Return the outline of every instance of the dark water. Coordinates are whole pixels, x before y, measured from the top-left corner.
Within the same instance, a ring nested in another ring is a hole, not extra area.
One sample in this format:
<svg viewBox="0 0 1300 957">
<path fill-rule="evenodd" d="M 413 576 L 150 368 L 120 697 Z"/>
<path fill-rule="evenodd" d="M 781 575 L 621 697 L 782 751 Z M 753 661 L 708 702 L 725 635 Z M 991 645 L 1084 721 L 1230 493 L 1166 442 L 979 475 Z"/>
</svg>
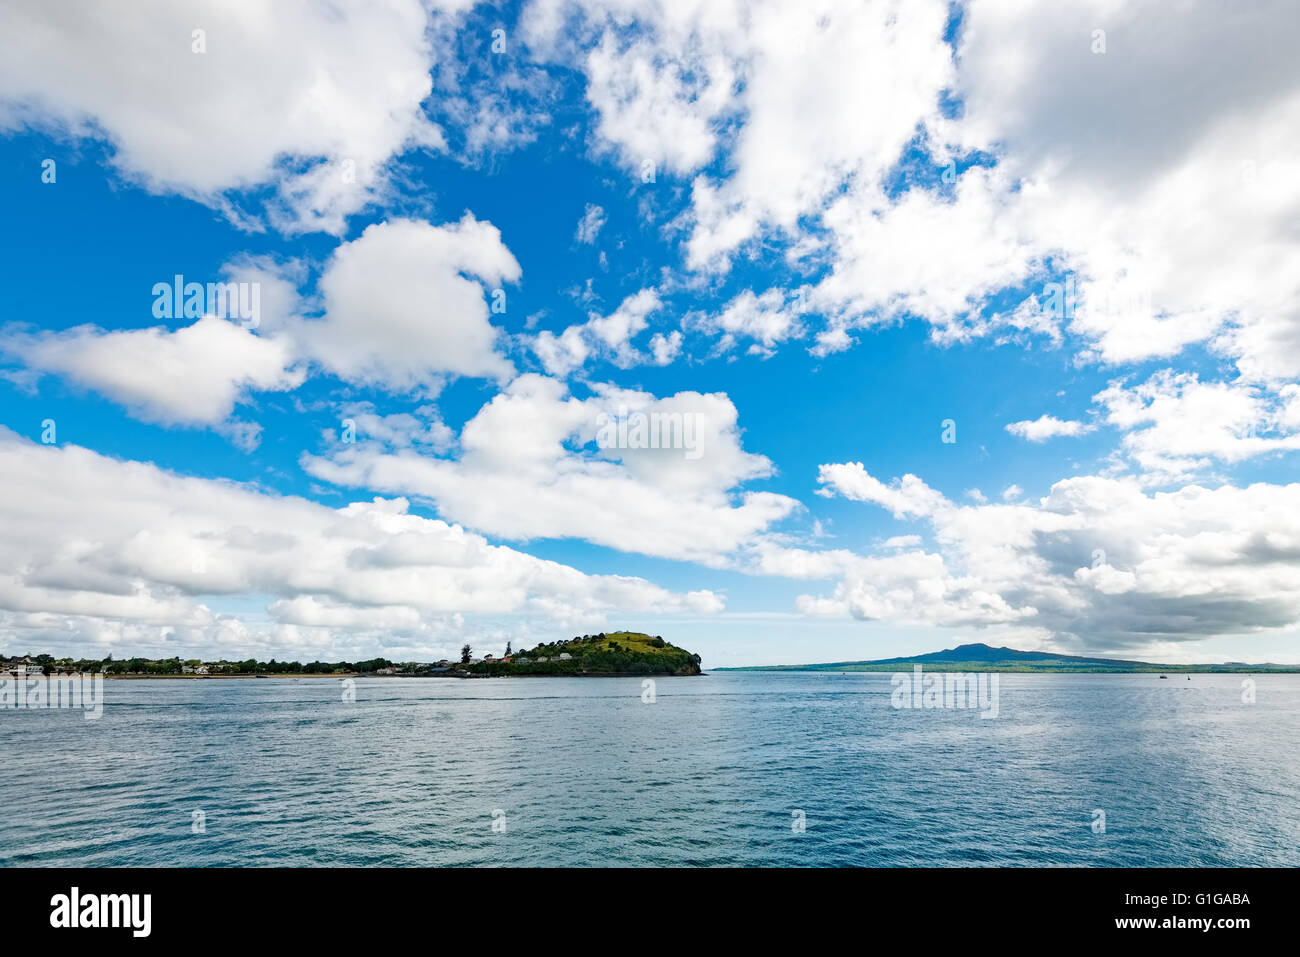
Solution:
<svg viewBox="0 0 1300 957">
<path fill-rule="evenodd" d="M 656 702 L 643 703 L 637 679 L 357 680 L 355 703 L 343 703 L 337 679 L 107 682 L 103 718 L 94 722 L 73 711 L 0 711 L 0 743 L 6 757 L 0 792 L 0 862 L 9 864 L 152 865 L 1225 865 L 1300 864 L 1300 676 L 1258 676 L 1256 703 L 1242 703 L 1240 676 L 1001 676 L 999 718 L 984 721 L 974 711 L 891 709 L 889 675 L 733 674 L 658 680 Z M 1093 833 L 1094 808 L 1106 812 L 1106 833 Z M 505 833 L 493 831 L 493 810 L 504 811 Z M 806 831 L 792 830 L 796 809 L 805 812 Z M 196 809 L 206 817 L 203 834 L 191 828 Z"/>
</svg>

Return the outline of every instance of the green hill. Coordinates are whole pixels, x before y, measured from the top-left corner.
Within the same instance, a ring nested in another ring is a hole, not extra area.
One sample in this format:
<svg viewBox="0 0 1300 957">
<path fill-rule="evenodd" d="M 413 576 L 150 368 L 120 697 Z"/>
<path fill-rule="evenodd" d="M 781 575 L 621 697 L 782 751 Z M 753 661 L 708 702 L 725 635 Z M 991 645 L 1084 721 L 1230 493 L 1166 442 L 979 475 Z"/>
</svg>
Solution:
<svg viewBox="0 0 1300 957">
<path fill-rule="evenodd" d="M 697 675 L 701 673 L 699 656 L 666 642 L 662 637 L 633 632 L 614 632 L 580 636 L 567 640 L 541 644 L 506 658 L 461 665 L 461 669 L 476 674 L 495 676 L 556 676 Z"/>
</svg>

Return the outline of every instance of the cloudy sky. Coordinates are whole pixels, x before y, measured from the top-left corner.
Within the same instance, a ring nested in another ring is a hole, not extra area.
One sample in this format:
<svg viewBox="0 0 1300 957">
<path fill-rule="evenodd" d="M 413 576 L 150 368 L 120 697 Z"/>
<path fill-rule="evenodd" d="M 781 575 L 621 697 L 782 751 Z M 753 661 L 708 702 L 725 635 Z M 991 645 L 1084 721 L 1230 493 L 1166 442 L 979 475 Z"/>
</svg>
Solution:
<svg viewBox="0 0 1300 957">
<path fill-rule="evenodd" d="M 717 665 L 855 659 L 931 650 L 964 641 L 1172 660 L 1300 661 L 1300 7 L 1290 0 L 1257 3 L 614 0 L 134 3 L 128 7 L 11 0 L 0 7 L 0 144 L 4 295 L 0 334 L 0 652 L 421 659 L 618 627 L 663 634 Z M 635 425 L 651 416 L 675 428 L 668 448 L 645 448 Z"/>
</svg>

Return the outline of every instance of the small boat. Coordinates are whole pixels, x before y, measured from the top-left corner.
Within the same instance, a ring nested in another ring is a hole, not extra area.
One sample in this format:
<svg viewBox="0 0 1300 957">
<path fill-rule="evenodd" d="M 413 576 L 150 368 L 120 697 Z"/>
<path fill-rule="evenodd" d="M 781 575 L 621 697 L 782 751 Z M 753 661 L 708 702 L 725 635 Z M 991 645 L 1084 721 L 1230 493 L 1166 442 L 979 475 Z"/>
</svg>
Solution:
<svg viewBox="0 0 1300 957">
<path fill-rule="evenodd" d="M 1165 675 L 1161 675 L 1159 676 L 1160 680 L 1167 680 L 1167 676 Z"/>
</svg>

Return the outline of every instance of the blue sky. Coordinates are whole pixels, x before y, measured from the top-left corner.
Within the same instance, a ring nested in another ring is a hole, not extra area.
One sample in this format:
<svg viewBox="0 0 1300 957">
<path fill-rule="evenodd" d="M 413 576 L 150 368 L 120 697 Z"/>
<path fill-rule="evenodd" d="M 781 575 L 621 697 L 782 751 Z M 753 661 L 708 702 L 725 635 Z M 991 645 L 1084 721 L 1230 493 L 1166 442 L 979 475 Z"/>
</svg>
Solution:
<svg viewBox="0 0 1300 957">
<path fill-rule="evenodd" d="M 5 36 L 28 38 L 0 73 L 6 303 L 0 318 L 0 389 L 10 540 L 0 552 L 0 628 L 8 650 L 421 659 L 624 626 L 666 635 L 720 665 L 882 657 L 970 641 L 1170 660 L 1295 660 L 1300 603 L 1300 425 L 1297 186 L 1281 160 L 1295 144 L 1300 74 L 1286 59 L 1250 49 L 1251 20 L 1163 31 L 1156 7 L 1052 6 L 738 3 L 728 17 L 695 5 L 403 3 L 342 5 L 333 19 L 308 5 L 283 4 L 269 23 L 216 5 L 55 24 L 39 4 L 16 4 Z M 257 316 L 158 317 L 154 287 L 175 277 L 258 289 Z M 699 425 L 698 450 L 601 447 L 598 421 L 621 411 L 674 414 Z M 1209 92 L 1187 81 L 1188 64 L 1208 61 L 1234 79 Z"/>
</svg>

